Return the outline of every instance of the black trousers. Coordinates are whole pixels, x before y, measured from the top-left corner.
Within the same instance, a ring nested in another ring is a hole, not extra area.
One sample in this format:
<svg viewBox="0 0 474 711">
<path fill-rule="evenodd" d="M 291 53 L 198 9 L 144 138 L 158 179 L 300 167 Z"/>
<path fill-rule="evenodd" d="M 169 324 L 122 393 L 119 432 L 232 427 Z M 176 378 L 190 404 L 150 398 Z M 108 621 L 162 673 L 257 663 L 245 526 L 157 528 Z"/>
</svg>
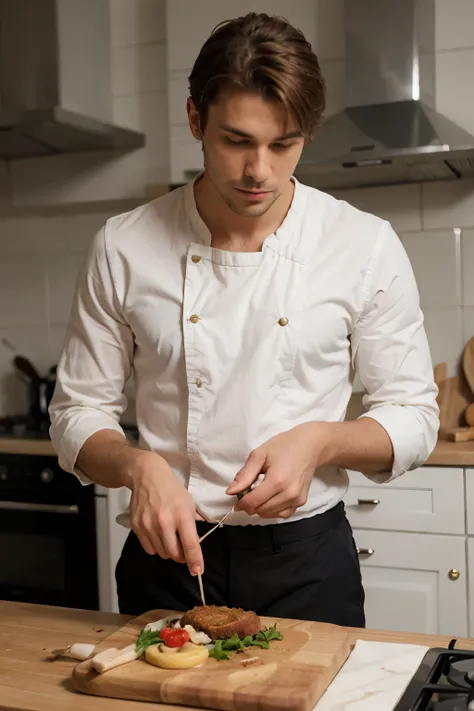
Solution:
<svg viewBox="0 0 474 711">
<path fill-rule="evenodd" d="M 325 513 L 300 521 L 264 526 L 222 526 L 202 542 L 205 570 L 202 580 L 207 604 L 224 605 L 252 610 L 259 615 L 328 622 L 346 626 L 365 627 L 364 596 L 357 552 L 349 522 L 341 503 Z M 191 576 L 185 565 L 146 554 L 134 532 L 130 532 L 116 568 L 116 578 L 120 613 L 136 615 L 155 609 L 186 610 L 201 603 L 197 578 Z M 197 522 L 198 534 L 203 535 L 212 525 L 204 522 Z"/>
</svg>

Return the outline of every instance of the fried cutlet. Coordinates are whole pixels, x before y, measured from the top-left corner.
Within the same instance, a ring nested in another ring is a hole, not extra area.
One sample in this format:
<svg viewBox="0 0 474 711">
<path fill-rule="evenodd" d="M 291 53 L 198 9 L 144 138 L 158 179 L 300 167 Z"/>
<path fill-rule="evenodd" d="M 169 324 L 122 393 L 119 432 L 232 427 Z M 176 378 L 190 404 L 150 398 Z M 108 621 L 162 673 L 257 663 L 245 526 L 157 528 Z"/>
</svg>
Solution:
<svg viewBox="0 0 474 711">
<path fill-rule="evenodd" d="M 181 626 L 190 625 L 196 629 L 205 633 L 214 641 L 218 639 L 226 639 L 232 637 L 235 633 L 242 639 L 247 636 L 257 634 L 261 628 L 260 620 L 256 613 L 238 608 L 231 608 L 224 606 L 218 606 L 210 605 L 208 606 L 197 606 L 185 613 L 181 620 Z"/>
</svg>

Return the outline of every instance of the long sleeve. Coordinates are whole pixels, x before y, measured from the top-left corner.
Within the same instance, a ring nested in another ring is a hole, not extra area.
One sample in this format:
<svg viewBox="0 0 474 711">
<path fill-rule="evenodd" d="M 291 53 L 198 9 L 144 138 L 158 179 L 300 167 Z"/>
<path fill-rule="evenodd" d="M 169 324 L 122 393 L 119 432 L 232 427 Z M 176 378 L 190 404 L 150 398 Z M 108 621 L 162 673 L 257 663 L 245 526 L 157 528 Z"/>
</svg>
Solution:
<svg viewBox="0 0 474 711">
<path fill-rule="evenodd" d="M 122 389 L 131 372 L 133 352 L 133 335 L 123 316 L 120 302 L 116 292 L 106 240 L 106 225 L 96 235 L 80 272 L 62 354 L 58 365 L 56 389 L 49 410 L 51 421 L 50 435 L 61 467 L 69 472 L 74 472 L 83 483 L 89 483 L 89 479 L 75 467 L 75 463 L 80 450 L 87 439 L 96 432 L 103 429 L 113 429 L 124 434 L 118 420 L 128 404 Z"/>
<path fill-rule="evenodd" d="M 382 425 L 391 439 L 394 452 L 393 471 L 377 474 L 363 472 L 367 477 L 380 483 L 388 481 L 423 464 L 435 447 L 439 425 L 439 409 L 436 401 L 437 388 L 434 382 L 432 363 L 424 326 L 424 318 L 420 308 L 417 284 L 407 255 L 398 237 L 386 222 L 378 239 L 367 277 L 364 308 L 351 337 L 353 364 L 366 392 L 362 402 L 368 410 L 361 417 L 371 417 Z"/>
</svg>

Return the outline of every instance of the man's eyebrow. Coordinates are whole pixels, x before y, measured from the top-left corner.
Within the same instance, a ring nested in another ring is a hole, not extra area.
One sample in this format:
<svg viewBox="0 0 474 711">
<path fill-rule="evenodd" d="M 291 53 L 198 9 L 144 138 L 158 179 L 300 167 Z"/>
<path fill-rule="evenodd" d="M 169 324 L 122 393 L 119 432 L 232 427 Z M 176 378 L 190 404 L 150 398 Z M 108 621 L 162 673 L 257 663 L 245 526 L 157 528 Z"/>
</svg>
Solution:
<svg viewBox="0 0 474 711">
<path fill-rule="evenodd" d="M 229 125 L 225 124 L 221 124 L 220 128 L 225 131 L 244 138 L 253 139 L 254 136 Z M 301 131 L 295 130 L 285 135 L 275 138 L 274 141 L 280 141 L 287 140 L 295 138 L 299 138 L 303 135 Z"/>
</svg>

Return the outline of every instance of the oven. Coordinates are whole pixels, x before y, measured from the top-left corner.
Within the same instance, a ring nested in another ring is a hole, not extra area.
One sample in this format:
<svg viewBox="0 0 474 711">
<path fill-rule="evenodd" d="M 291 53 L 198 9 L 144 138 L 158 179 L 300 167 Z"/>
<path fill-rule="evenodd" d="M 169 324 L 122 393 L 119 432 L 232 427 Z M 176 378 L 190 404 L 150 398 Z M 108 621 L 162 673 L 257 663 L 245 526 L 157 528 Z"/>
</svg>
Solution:
<svg viewBox="0 0 474 711">
<path fill-rule="evenodd" d="M 25 454 L 0 454 L 0 599 L 96 610 L 99 606 L 95 500 L 94 486 L 81 486 L 76 477 L 61 470 L 56 457 Z"/>
</svg>

